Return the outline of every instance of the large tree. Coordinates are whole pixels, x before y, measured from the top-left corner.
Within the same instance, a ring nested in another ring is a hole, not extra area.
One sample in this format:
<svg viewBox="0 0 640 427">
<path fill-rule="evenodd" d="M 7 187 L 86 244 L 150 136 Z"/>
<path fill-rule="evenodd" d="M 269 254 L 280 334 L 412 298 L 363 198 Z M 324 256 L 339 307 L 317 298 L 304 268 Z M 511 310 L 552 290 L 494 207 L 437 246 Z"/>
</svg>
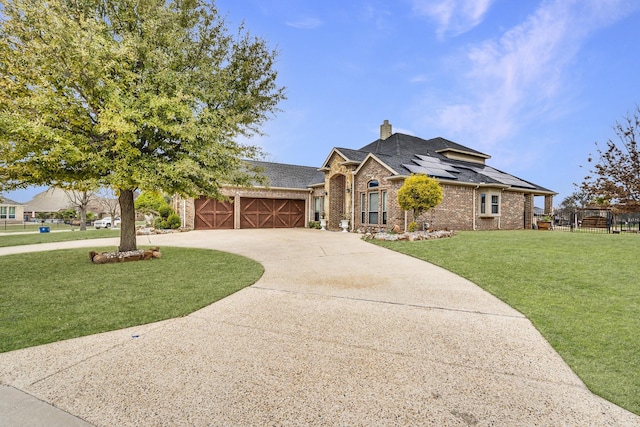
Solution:
<svg viewBox="0 0 640 427">
<path fill-rule="evenodd" d="M 259 147 L 237 142 L 238 137 L 259 134 L 261 125 L 277 110 L 277 103 L 284 98 L 284 89 L 276 84 L 275 53 L 262 39 L 253 37 L 242 28 L 230 35 L 212 0 L 0 0 L 0 189 L 7 190 L 34 184 L 72 188 L 86 182 L 113 189 L 118 195 L 122 219 L 120 251 L 136 249 L 135 229 L 134 190 L 161 190 L 170 194 L 219 196 L 220 183 L 243 185 L 261 181 L 259 174 L 241 160 L 260 157 Z"/>
<path fill-rule="evenodd" d="M 636 111 L 627 115 L 622 122 L 617 122 L 614 128 L 617 140 L 609 139 L 606 143 L 606 148 L 602 148 L 596 143 L 598 158 L 589 157 L 588 161 L 593 163 L 593 168 L 580 185 L 580 189 L 589 196 L 590 200 L 600 200 L 605 202 L 621 212 L 640 212 L 640 154 L 637 140 L 640 133 L 640 107 L 636 107 Z"/>
</svg>

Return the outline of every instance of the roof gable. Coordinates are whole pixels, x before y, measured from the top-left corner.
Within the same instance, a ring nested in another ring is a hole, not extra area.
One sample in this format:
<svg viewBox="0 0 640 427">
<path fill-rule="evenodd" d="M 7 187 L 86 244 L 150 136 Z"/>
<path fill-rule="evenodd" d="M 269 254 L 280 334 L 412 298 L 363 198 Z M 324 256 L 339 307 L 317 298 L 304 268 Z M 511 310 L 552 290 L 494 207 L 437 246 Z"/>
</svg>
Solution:
<svg viewBox="0 0 640 427">
<path fill-rule="evenodd" d="M 356 150 L 344 148 L 334 147 L 325 160 L 322 165 L 321 170 L 325 170 L 329 168 L 332 162 L 333 156 L 338 156 L 342 158 L 342 162 L 357 165 L 365 158 L 367 153 L 363 153 Z"/>
<path fill-rule="evenodd" d="M 377 162 L 379 164 L 386 169 L 393 175 L 398 175 L 398 172 L 391 167 L 388 163 L 379 158 L 375 155 L 371 153 L 369 153 L 364 160 L 360 163 L 358 167 L 354 172 L 357 175 L 360 171 L 368 162 L 373 161 Z"/>
</svg>

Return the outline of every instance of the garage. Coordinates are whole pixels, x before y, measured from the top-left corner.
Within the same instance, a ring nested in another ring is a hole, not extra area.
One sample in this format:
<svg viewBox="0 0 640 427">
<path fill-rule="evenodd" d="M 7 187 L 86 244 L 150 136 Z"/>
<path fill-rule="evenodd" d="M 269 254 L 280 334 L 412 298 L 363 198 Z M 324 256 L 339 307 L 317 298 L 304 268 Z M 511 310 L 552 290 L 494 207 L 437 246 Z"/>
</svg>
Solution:
<svg viewBox="0 0 640 427">
<path fill-rule="evenodd" d="M 305 223 L 305 200 L 287 199 L 247 198 L 240 198 L 240 228 L 246 229 L 253 228 L 285 228 L 304 227 Z"/>
<path fill-rule="evenodd" d="M 183 198 L 176 196 L 174 207 L 183 220 L 185 227 L 201 230 L 222 229 L 299 228 L 303 228 L 311 217 L 310 206 L 316 186 L 321 186 L 324 182 L 324 173 L 313 167 L 281 164 L 257 161 L 246 161 L 267 179 L 268 185 L 262 186 L 221 186 L 219 190 L 221 195 L 226 196 L 227 200 L 222 201 L 204 196 L 197 198 Z"/>
<path fill-rule="evenodd" d="M 232 201 L 223 201 L 201 197 L 195 200 L 195 208 L 194 229 L 234 229 L 234 209 Z"/>
<path fill-rule="evenodd" d="M 240 200 L 240 210 L 239 214 L 240 222 L 239 228 L 245 229 L 268 228 L 284 228 L 305 227 L 305 201 L 296 199 L 245 198 L 243 196 Z M 232 200 L 222 201 L 201 197 L 195 200 L 195 209 L 194 228 L 199 230 L 214 229 L 234 229 L 234 204 Z"/>
</svg>

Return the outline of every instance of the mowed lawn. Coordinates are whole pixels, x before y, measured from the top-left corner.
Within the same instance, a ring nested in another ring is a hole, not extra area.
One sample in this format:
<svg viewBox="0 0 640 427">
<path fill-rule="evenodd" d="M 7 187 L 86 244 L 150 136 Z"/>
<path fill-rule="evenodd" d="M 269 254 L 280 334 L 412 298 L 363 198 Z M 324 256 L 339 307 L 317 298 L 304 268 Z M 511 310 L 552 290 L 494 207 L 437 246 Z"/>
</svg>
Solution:
<svg viewBox="0 0 640 427">
<path fill-rule="evenodd" d="M 120 230 L 104 229 L 96 230 L 88 227 L 86 231 L 81 231 L 77 230 L 73 231 L 68 230 L 62 231 L 54 231 L 47 233 L 41 233 L 21 234 L 17 232 L 0 236 L 0 247 L 5 247 L 45 243 L 95 239 L 103 238 L 120 237 Z"/>
<path fill-rule="evenodd" d="M 424 260 L 443 267 L 472 281 L 526 315 L 593 392 L 635 413 L 640 414 L 640 235 L 632 234 L 583 234 L 554 231 L 531 231 L 462 232 L 450 239 L 410 242 L 376 242 L 377 244 Z"/>
<path fill-rule="evenodd" d="M 0 352 L 8 351 L 187 315 L 256 282 L 265 271 L 260 264 L 242 256 L 210 250 L 162 247 L 162 258 L 143 261 L 98 265 L 90 263 L 87 249 L 78 249 L 0 256 L 0 270 L 2 274 L 0 285 Z M 103 248 L 96 251 L 110 251 L 114 248 Z"/>
</svg>

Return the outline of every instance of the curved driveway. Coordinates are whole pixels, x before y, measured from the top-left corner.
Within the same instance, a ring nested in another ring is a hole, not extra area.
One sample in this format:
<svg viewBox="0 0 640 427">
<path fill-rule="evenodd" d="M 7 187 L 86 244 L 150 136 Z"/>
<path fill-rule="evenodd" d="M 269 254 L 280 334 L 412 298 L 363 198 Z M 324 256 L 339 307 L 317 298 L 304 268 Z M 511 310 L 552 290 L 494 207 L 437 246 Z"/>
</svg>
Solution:
<svg viewBox="0 0 640 427">
<path fill-rule="evenodd" d="M 464 279 L 432 265 L 361 241 L 359 235 L 302 229 L 201 231 L 172 235 L 140 237 L 140 245 L 181 246 L 219 249 L 244 255 L 263 263 L 266 273 L 256 284 L 183 318 L 0 354 L 0 425 L 23 422 L 32 425 L 148 426 L 261 425 L 367 426 L 566 425 L 640 426 L 640 418 L 590 393 L 582 383 L 524 316 Z M 85 241 L 42 245 L 37 248 L 96 247 L 104 242 Z M 0 249 L 0 255 L 28 248 Z"/>
</svg>

